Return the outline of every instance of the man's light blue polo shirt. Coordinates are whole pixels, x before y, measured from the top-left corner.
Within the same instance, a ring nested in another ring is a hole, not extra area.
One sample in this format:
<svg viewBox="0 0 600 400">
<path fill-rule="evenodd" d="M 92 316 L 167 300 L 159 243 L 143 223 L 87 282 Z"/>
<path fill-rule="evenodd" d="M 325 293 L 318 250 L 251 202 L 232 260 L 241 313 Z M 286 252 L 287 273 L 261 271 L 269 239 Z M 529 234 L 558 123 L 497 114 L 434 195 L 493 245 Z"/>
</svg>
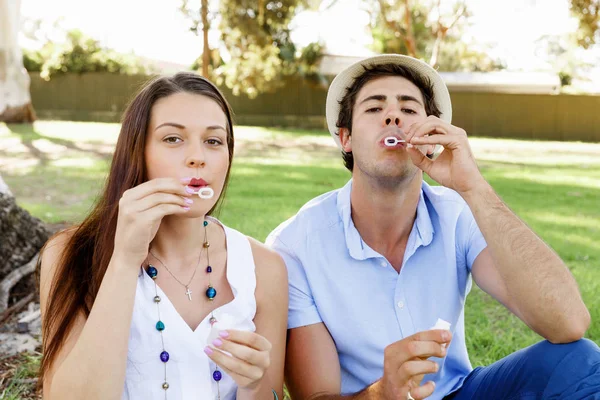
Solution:
<svg viewBox="0 0 600 400">
<path fill-rule="evenodd" d="M 440 372 L 425 377 L 424 381 L 435 380 L 436 390 L 429 399 L 437 400 L 461 386 L 463 379 L 472 369 L 466 349 L 464 326 L 464 303 L 471 286 L 471 267 L 478 254 L 486 247 L 486 243 L 465 201 L 455 192 L 446 188 L 423 183 L 415 221 L 408 240 L 401 271 L 397 273 L 388 261 L 364 242 L 352 221 L 350 199 L 352 180 L 342 188 L 320 196 L 310 201 L 293 217 L 274 230 L 267 239 L 267 243 L 281 254 L 288 268 L 289 280 L 289 329 L 324 322 L 336 345 L 341 368 L 341 394 L 355 393 L 381 378 L 383 372 L 384 348 L 390 344 L 421 331 L 431 329 L 439 318 L 449 322 L 454 336 L 444 360 L 434 358 L 440 365 Z"/>
</svg>

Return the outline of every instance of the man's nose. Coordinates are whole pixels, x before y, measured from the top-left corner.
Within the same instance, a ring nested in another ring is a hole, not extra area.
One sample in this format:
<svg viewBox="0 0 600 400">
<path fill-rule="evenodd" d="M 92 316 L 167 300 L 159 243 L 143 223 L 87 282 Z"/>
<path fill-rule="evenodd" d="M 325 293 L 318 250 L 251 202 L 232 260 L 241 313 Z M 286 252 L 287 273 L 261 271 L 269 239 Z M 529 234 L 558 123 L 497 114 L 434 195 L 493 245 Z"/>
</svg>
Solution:
<svg viewBox="0 0 600 400">
<path fill-rule="evenodd" d="M 385 121 L 385 125 L 388 126 L 389 126 L 392 124 L 399 126 L 400 124 L 400 119 L 397 117 L 390 117 L 388 116 Z"/>
</svg>

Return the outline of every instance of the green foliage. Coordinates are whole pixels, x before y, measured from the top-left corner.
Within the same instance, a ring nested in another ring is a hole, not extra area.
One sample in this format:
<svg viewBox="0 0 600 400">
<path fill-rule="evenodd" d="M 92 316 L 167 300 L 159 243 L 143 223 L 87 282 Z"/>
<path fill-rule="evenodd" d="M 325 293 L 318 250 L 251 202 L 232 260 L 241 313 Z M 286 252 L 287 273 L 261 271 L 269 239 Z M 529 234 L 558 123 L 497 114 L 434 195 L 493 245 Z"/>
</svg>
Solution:
<svg viewBox="0 0 600 400">
<path fill-rule="evenodd" d="M 578 34 L 564 34 L 562 35 L 546 35 L 537 40 L 538 51 L 542 54 L 559 78 L 563 87 L 571 85 L 573 79 L 581 79 L 593 65 L 582 60 L 578 53 Z"/>
<path fill-rule="evenodd" d="M 146 74 L 150 72 L 149 68 L 143 65 L 134 54 L 122 54 L 110 49 L 101 46 L 99 42 L 77 30 L 68 31 L 65 43 L 59 44 L 48 42 L 38 51 L 25 51 L 23 60 L 26 69 L 31 72 L 39 72 L 42 77 L 47 80 L 56 75 L 66 73 L 105 72 L 124 74 Z"/>
<path fill-rule="evenodd" d="M 322 58 L 323 58 L 324 44 L 317 42 L 313 42 L 301 49 L 297 54 L 297 73 L 305 79 L 313 83 L 321 85 L 326 85 L 327 81 L 324 76 L 319 73 L 319 64 Z"/>
<path fill-rule="evenodd" d="M 378 53 L 410 54 L 405 38 L 412 33 L 415 43 L 416 57 L 428 61 L 432 58 L 438 30 L 437 21 L 431 17 L 436 15 L 437 11 L 434 3 L 427 0 L 416 0 L 410 3 L 409 9 L 411 25 L 410 33 L 405 23 L 406 3 L 399 0 L 365 0 L 370 4 L 372 9 L 370 26 L 373 39 L 372 49 Z M 462 40 L 463 29 L 467 26 L 470 15 L 463 3 L 456 3 L 453 11 L 454 15 L 450 16 L 443 15 L 440 20 L 449 25 L 448 19 L 460 15 L 452 26 L 445 32 L 445 36 L 441 42 L 435 67 L 441 71 L 489 71 L 505 68 L 500 61 L 492 59 L 489 55 L 470 46 Z"/>
<path fill-rule="evenodd" d="M 23 64 L 26 70 L 30 72 L 41 72 L 44 62 L 44 57 L 40 51 L 34 51 L 26 49 L 23 49 L 22 54 L 23 52 Z"/>
<path fill-rule="evenodd" d="M 300 4 L 299 0 L 258 1 L 254 0 L 221 0 L 220 5 L 221 24 L 220 22 L 221 39 L 231 57 L 230 61 L 217 71 L 217 81 L 228 86 L 236 96 L 242 93 L 254 98 L 261 92 L 272 90 L 280 86 L 281 76 L 295 72 L 295 56 L 296 48 L 290 37 L 289 23 L 294 16 L 296 9 Z"/>
<path fill-rule="evenodd" d="M 577 43 L 581 46 L 586 49 L 595 44 L 600 40 L 600 0 L 570 0 L 570 9 L 572 14 L 579 19 L 579 25 L 577 33 Z"/>
<path fill-rule="evenodd" d="M 209 72 L 212 76 L 213 71 L 220 66 L 224 64 L 224 62 L 221 57 L 219 49 L 211 49 L 210 56 Z M 202 53 L 192 64 L 190 67 L 191 70 L 198 71 L 202 71 Z"/>
<path fill-rule="evenodd" d="M 439 71 L 449 72 L 458 71 L 481 72 L 486 72 L 505 69 L 506 65 L 499 60 L 493 59 L 483 51 L 480 51 L 454 37 L 452 37 L 441 46 L 437 67 Z"/>
<path fill-rule="evenodd" d="M 407 34 L 406 28 L 403 23 L 406 10 L 404 3 L 397 0 L 391 1 L 372 1 L 375 10 L 372 14 L 371 26 L 371 30 L 374 41 L 373 46 L 373 50 L 378 53 L 386 53 L 409 54 L 404 38 Z M 415 40 L 416 48 L 418 57 L 423 57 L 426 53 L 427 47 L 434 39 L 428 21 L 428 9 L 421 3 L 415 2 L 409 10 L 411 16 L 412 26 L 412 30 Z"/>
<path fill-rule="evenodd" d="M 298 74 L 309 80 L 320 83 L 324 80 L 318 73 L 317 63 L 322 56 L 323 44 L 313 43 L 299 50 L 291 40 L 289 25 L 298 10 L 306 8 L 311 9 L 318 8 L 319 1 L 313 0 L 221 0 L 219 4 L 220 30 L 222 47 L 226 49 L 223 55 L 227 62 L 222 59 L 220 51 L 211 50 L 211 63 L 209 73 L 219 85 L 224 85 L 231 89 L 234 95 L 245 95 L 252 98 L 263 92 L 269 92 L 281 86 L 282 78 L 287 75 Z M 190 22 L 189 29 L 198 35 L 202 28 L 200 1 L 181 0 L 179 10 Z M 190 68 L 198 71 L 202 66 L 202 58 L 200 55 Z M 214 19 L 216 13 L 209 10 L 209 22 Z"/>
</svg>

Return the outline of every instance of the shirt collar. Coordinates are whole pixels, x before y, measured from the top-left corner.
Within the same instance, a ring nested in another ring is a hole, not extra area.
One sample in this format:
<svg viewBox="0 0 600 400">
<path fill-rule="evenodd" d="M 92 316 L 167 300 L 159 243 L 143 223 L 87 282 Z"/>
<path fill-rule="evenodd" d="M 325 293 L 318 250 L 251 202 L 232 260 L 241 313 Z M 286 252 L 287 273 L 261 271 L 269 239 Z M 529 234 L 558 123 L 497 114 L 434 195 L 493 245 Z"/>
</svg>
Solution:
<svg viewBox="0 0 600 400">
<path fill-rule="evenodd" d="M 345 236 L 346 244 L 350 254 L 354 259 L 363 260 L 381 256 L 367 245 L 362 239 L 352 220 L 351 213 L 351 201 L 352 179 L 350 179 L 346 185 L 338 191 L 337 202 L 337 206 L 339 215 L 342 222 Z M 433 238 L 434 230 L 426 200 L 426 193 L 429 189 L 429 185 L 423 180 L 418 203 L 416 218 L 413 226 L 413 230 L 416 235 L 415 248 L 420 245 L 427 246 L 432 242 Z"/>
</svg>

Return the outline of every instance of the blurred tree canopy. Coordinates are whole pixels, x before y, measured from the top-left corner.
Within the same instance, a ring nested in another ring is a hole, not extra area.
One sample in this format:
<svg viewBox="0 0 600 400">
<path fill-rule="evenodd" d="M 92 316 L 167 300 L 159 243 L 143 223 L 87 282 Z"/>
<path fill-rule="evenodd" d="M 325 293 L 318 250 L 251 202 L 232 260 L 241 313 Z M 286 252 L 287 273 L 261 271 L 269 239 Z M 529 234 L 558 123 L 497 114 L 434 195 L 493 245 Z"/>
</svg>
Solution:
<svg viewBox="0 0 600 400">
<path fill-rule="evenodd" d="M 200 70 L 207 59 L 209 74 L 218 84 L 228 86 L 235 95 L 244 94 L 252 98 L 263 92 L 270 91 L 280 86 L 282 77 L 298 73 L 309 80 L 321 82 L 322 78 L 318 73 L 317 64 L 322 55 L 323 46 L 318 43 L 313 43 L 299 50 L 290 38 L 290 22 L 299 10 L 318 7 L 319 2 L 311 0 L 219 0 L 219 12 L 213 14 L 209 11 L 209 21 L 219 21 L 220 40 L 228 59 L 226 63 L 221 59 L 221 52 L 217 49 L 212 49 L 208 58 L 205 54 L 197 59 L 191 68 Z M 206 9 L 198 4 L 190 5 L 190 1 L 182 0 L 180 10 L 190 21 L 190 29 L 198 35 L 201 28 L 209 28 L 202 21 L 202 10 Z"/>
<path fill-rule="evenodd" d="M 371 19 L 370 28 L 374 40 L 373 49 L 379 53 L 392 53 L 405 54 L 425 60 L 431 65 L 442 71 L 489 71 L 504 68 L 500 62 L 492 59 L 486 54 L 469 46 L 462 38 L 463 30 L 467 25 L 470 14 L 464 0 L 455 1 L 446 0 L 364 0 L 369 6 Z"/>
<path fill-rule="evenodd" d="M 41 77 L 47 80 L 56 75 L 66 73 L 103 72 L 126 74 L 146 74 L 151 71 L 133 54 L 123 54 L 101 46 L 98 41 L 84 34 L 78 30 L 72 30 L 66 33 L 66 42 L 59 44 L 47 41 L 39 51 L 23 50 L 23 62 L 26 69 L 31 72 L 40 72 Z"/>
<path fill-rule="evenodd" d="M 228 62 L 219 69 L 217 81 L 229 87 L 235 95 L 244 93 L 250 97 L 254 97 L 262 92 L 271 90 L 278 86 L 281 77 L 295 72 L 295 59 L 296 47 L 290 37 L 289 25 L 298 8 L 303 5 L 301 0 L 221 0 L 219 5 L 221 20 L 220 25 L 221 39 L 231 58 Z"/>
<path fill-rule="evenodd" d="M 579 21 L 579 25 L 577 33 L 577 41 L 579 45 L 586 49 L 595 44 L 598 43 L 600 35 L 600 0 L 570 0 L 570 6 L 571 12 Z"/>
</svg>

